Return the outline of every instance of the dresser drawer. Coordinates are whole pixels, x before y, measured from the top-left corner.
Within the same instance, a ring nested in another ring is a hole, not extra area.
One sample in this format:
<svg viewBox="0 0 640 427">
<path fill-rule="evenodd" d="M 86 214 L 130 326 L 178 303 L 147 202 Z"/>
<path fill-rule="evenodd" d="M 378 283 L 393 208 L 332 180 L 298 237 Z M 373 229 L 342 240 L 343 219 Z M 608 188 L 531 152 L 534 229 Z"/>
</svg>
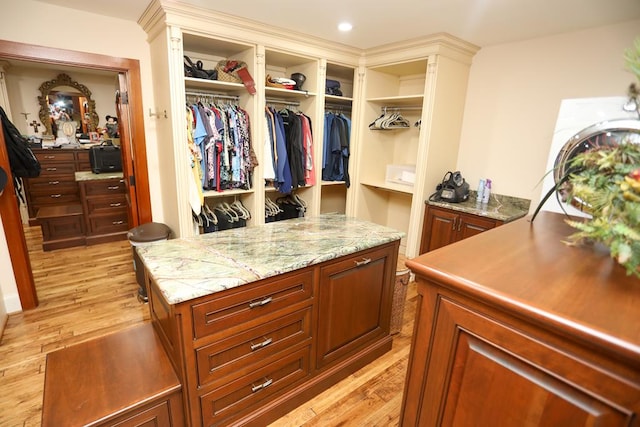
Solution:
<svg viewBox="0 0 640 427">
<path fill-rule="evenodd" d="M 78 151 L 76 154 L 77 158 L 76 159 L 76 166 L 78 171 L 90 171 L 91 169 L 90 158 L 88 149 L 83 151 Z"/>
<path fill-rule="evenodd" d="M 38 206 L 54 204 L 58 204 L 62 205 L 67 204 L 74 204 L 79 202 L 80 200 L 77 188 L 72 191 L 67 189 L 59 189 L 62 190 L 54 193 L 36 194 L 31 194 L 29 203 L 34 206 Z"/>
<path fill-rule="evenodd" d="M 70 174 L 66 174 L 62 175 L 54 176 L 53 175 L 45 177 L 29 178 L 27 181 L 28 186 L 30 191 L 32 191 L 43 188 L 49 189 L 57 186 L 64 185 L 69 185 L 73 186 L 77 189 L 77 183 L 75 180 L 74 175 Z"/>
<path fill-rule="evenodd" d="M 89 215 L 109 213 L 120 212 L 126 212 L 127 206 L 126 196 L 123 194 L 118 194 L 111 197 L 95 197 L 86 199 L 86 202 Z"/>
<path fill-rule="evenodd" d="M 125 191 L 124 182 L 122 179 L 107 179 L 109 180 L 104 180 L 86 181 L 81 184 L 84 186 L 85 192 L 85 196 L 107 195 L 112 194 L 124 194 Z"/>
<path fill-rule="evenodd" d="M 254 370 L 257 363 L 264 361 L 267 357 L 290 348 L 299 343 L 311 339 L 311 307 L 276 319 L 226 339 L 220 340 L 196 350 L 199 384 L 204 385 L 214 382 L 227 382 L 237 377 L 248 374 Z"/>
<path fill-rule="evenodd" d="M 78 194 L 78 186 L 74 181 L 62 180 L 43 180 L 35 184 L 29 182 L 29 194 L 34 197 L 45 195 L 62 194 Z"/>
<path fill-rule="evenodd" d="M 41 167 L 40 177 L 48 177 L 58 175 L 70 175 L 72 180 L 74 179 L 75 169 L 75 163 L 49 163 L 47 164 L 42 164 Z"/>
<path fill-rule="evenodd" d="M 107 234 L 128 231 L 128 222 L 127 211 L 121 213 L 108 215 L 92 216 L 89 217 L 90 231 L 93 234 Z"/>
<path fill-rule="evenodd" d="M 302 380 L 309 375 L 310 347 L 306 347 L 282 356 L 275 361 L 261 368 L 255 370 L 250 374 L 201 396 L 200 401 L 202 417 L 203 426 L 220 425 L 226 425 L 257 408 L 263 401 L 267 401 L 290 386 Z"/>
<path fill-rule="evenodd" d="M 267 281 L 261 285 L 249 287 L 245 289 L 241 286 L 229 293 L 210 301 L 192 306 L 192 312 L 195 338 L 201 338 L 225 330 L 230 330 L 244 323 L 287 307 L 295 303 L 310 299 L 313 293 L 313 269 L 308 269 L 300 273 L 281 276 L 277 279 Z"/>
<path fill-rule="evenodd" d="M 47 150 L 43 151 L 38 151 L 34 150 L 34 154 L 39 162 L 47 164 L 55 162 L 68 162 L 73 164 L 75 161 L 74 151 L 51 151 Z"/>
</svg>

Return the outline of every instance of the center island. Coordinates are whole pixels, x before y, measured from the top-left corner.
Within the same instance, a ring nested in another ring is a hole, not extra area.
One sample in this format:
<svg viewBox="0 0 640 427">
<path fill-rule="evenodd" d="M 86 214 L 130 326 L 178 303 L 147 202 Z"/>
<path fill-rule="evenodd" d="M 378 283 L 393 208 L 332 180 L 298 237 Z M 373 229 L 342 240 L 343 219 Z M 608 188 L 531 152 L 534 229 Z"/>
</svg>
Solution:
<svg viewBox="0 0 640 427">
<path fill-rule="evenodd" d="M 152 323 L 181 381 L 186 425 L 190 426 L 247 425 L 266 425 L 390 350 L 393 341 L 389 331 L 398 250 L 403 233 L 375 224 L 340 215 L 322 215 L 295 219 L 152 243 L 136 248 L 144 265 Z"/>
</svg>

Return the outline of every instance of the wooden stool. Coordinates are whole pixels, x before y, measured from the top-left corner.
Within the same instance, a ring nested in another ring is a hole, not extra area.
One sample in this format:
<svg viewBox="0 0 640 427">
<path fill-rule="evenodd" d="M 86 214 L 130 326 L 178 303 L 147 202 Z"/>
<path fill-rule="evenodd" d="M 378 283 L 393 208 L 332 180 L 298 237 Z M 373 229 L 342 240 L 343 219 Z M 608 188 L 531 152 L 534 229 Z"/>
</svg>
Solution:
<svg viewBox="0 0 640 427">
<path fill-rule="evenodd" d="M 149 425 L 168 426 L 184 426 L 181 385 L 151 323 L 148 323 L 49 353 L 46 362 L 42 420 L 42 427 L 77 426 Z"/>
<path fill-rule="evenodd" d="M 41 225 L 43 237 L 43 250 L 47 251 L 51 250 L 85 245 L 85 232 L 84 217 L 82 205 L 77 204 L 65 205 L 46 206 L 39 209 L 36 218 Z"/>
</svg>

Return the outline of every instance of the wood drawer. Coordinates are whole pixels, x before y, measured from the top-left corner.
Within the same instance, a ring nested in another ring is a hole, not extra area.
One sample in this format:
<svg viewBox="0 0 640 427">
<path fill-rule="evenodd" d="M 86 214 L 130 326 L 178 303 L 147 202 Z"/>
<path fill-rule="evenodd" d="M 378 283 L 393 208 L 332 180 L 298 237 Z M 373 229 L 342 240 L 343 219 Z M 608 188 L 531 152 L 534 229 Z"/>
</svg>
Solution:
<svg viewBox="0 0 640 427">
<path fill-rule="evenodd" d="M 309 268 L 299 273 L 284 275 L 273 280 L 269 280 L 260 285 L 252 286 L 244 290 L 242 286 L 228 293 L 213 300 L 191 306 L 195 338 L 201 338 L 222 331 L 229 331 L 242 324 L 290 306 L 295 303 L 311 299 L 313 292 L 313 270 Z"/>
<path fill-rule="evenodd" d="M 50 194 L 35 194 L 31 195 L 30 202 L 33 206 L 41 206 L 45 205 L 58 204 L 62 205 L 67 204 L 74 204 L 80 201 L 78 192 L 76 187 L 75 191 L 63 191 L 57 192 Z"/>
<path fill-rule="evenodd" d="M 77 170 L 80 171 L 90 171 L 91 169 L 90 158 L 88 149 L 84 151 L 79 151 L 76 153 L 77 159 L 76 158 L 77 164 Z"/>
<path fill-rule="evenodd" d="M 45 151 L 33 150 L 35 155 L 39 162 L 47 164 L 55 162 L 68 162 L 72 163 L 75 162 L 75 157 L 73 151 L 51 151 L 47 150 Z"/>
<path fill-rule="evenodd" d="M 311 309 L 310 307 L 276 319 L 228 338 L 213 343 L 196 350 L 196 355 L 199 385 L 205 385 L 214 382 L 218 383 L 230 381 L 235 378 L 248 374 L 255 370 L 257 364 L 274 354 L 285 350 L 301 342 L 311 339 Z"/>
<path fill-rule="evenodd" d="M 285 355 L 279 355 L 278 359 L 263 367 L 255 370 L 250 374 L 231 382 L 200 397 L 200 401 L 202 417 L 202 426 L 219 426 L 226 425 L 255 409 L 263 402 L 272 398 L 280 392 L 309 376 L 310 348 L 308 346 Z"/>
<path fill-rule="evenodd" d="M 108 197 L 90 198 L 86 199 L 87 209 L 89 215 L 119 212 L 126 211 L 127 206 L 126 197 L 123 193 L 112 197 Z"/>
<path fill-rule="evenodd" d="M 62 194 L 78 194 L 78 186 L 74 181 L 60 180 L 46 180 L 34 185 L 29 183 L 29 193 L 33 198 L 45 195 Z"/>
<path fill-rule="evenodd" d="M 66 174 L 67 175 L 52 176 L 46 177 L 28 178 L 28 186 L 30 191 L 35 191 L 41 189 L 48 189 L 55 188 L 62 185 L 71 185 L 77 188 L 77 183 L 75 180 L 74 175 Z"/>
<path fill-rule="evenodd" d="M 125 191 L 124 182 L 122 179 L 111 179 L 107 180 L 84 181 L 82 185 L 84 186 L 85 196 L 105 195 L 116 194 L 124 194 Z"/>
<path fill-rule="evenodd" d="M 90 230 L 91 234 L 107 234 L 128 231 L 128 222 L 127 211 L 115 214 L 95 216 L 89 217 Z"/>
<path fill-rule="evenodd" d="M 118 427 L 134 427 L 157 426 L 173 426 L 170 414 L 170 408 L 169 401 L 165 400 L 146 409 L 128 416 L 124 416 L 123 419 L 107 423 L 103 426 Z"/>
<path fill-rule="evenodd" d="M 52 164 L 50 163 L 41 165 L 41 170 L 40 177 L 47 177 L 55 175 L 70 175 L 72 180 L 74 179 L 75 169 L 75 163 L 58 163 Z"/>
</svg>

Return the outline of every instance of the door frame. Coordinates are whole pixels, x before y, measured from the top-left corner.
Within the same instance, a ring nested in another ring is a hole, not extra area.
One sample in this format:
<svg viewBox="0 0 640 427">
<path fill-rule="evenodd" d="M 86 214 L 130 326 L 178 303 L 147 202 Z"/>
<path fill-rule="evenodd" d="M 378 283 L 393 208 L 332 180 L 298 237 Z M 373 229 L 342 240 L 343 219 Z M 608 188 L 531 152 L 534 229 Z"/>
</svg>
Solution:
<svg viewBox="0 0 640 427">
<path fill-rule="evenodd" d="M 115 57 L 99 54 L 47 47 L 16 42 L 0 40 L 0 59 L 13 59 L 48 64 L 70 66 L 80 68 L 115 72 L 124 76 L 120 81 L 126 83 L 126 88 L 120 87 L 121 91 L 126 90 L 128 95 L 130 134 L 130 141 L 121 141 L 122 144 L 129 144 L 130 150 L 123 150 L 123 161 L 132 166 L 132 175 L 125 177 L 129 184 L 135 186 L 135 200 L 130 201 L 130 217 L 133 221 L 132 227 L 151 221 L 152 217 L 147 162 L 141 87 L 140 65 L 138 60 Z M 24 311 L 38 306 L 38 301 L 21 219 L 15 215 L 16 208 L 19 212 L 17 197 L 7 197 L 7 190 L 3 196 L 5 203 L 0 203 L 0 215 L 3 220 L 3 225 L 21 304 Z M 0 155 L 0 163 L 9 159 L 4 159 Z"/>
</svg>

